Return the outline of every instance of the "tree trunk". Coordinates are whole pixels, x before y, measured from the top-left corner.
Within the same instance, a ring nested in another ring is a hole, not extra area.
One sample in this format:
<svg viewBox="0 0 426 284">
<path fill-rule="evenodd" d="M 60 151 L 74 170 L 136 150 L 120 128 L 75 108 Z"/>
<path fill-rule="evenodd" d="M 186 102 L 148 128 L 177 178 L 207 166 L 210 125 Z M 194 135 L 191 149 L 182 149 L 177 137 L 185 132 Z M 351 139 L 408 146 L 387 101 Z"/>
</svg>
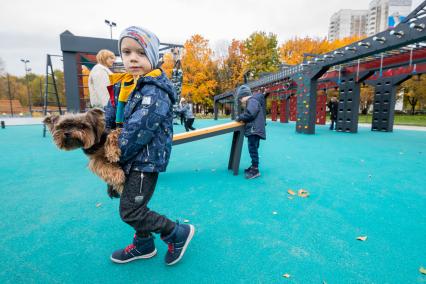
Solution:
<svg viewBox="0 0 426 284">
<path fill-rule="evenodd" d="M 417 104 L 417 100 L 418 99 L 414 98 L 411 100 L 410 101 L 410 97 L 407 98 L 409 103 L 410 103 L 412 109 L 411 110 L 411 114 L 414 115 L 415 111 L 415 107 Z"/>
</svg>

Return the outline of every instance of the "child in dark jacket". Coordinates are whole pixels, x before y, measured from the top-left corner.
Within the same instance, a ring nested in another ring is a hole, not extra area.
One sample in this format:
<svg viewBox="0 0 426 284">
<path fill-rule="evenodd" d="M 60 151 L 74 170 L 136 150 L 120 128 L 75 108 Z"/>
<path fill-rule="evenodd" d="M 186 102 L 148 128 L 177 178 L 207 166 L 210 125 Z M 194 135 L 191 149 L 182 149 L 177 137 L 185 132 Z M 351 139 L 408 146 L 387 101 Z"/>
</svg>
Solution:
<svg viewBox="0 0 426 284">
<path fill-rule="evenodd" d="M 175 223 L 166 217 L 149 209 L 148 204 L 154 192 L 159 173 L 165 171 L 170 157 L 173 135 L 173 106 L 176 94 L 172 84 L 161 69 L 157 69 L 159 58 L 159 41 L 155 34 L 145 29 L 138 27 L 129 27 L 121 33 L 119 41 L 119 50 L 127 73 L 117 77 L 112 76 L 114 95 L 105 109 L 106 124 L 108 129 L 122 128 L 119 138 L 119 146 L 121 151 L 120 164 L 126 175 L 126 182 L 120 200 L 120 215 L 122 220 L 134 228 L 135 232 L 132 244 L 123 249 L 115 251 L 111 256 L 111 260 L 116 263 L 125 263 L 138 259 L 150 258 L 156 255 L 153 233 L 161 233 L 161 238 L 168 246 L 168 251 L 165 257 L 166 264 L 171 265 L 177 263 L 182 257 L 195 231 L 193 225 Z"/>
<path fill-rule="evenodd" d="M 266 140 L 266 131 L 265 126 L 266 122 L 265 107 L 265 101 L 263 93 L 259 93 L 252 95 L 250 88 L 246 85 L 241 85 L 236 92 L 238 98 L 241 102 L 246 104 L 244 112 L 236 117 L 236 121 L 245 122 L 245 136 L 247 136 L 249 153 L 251 158 L 251 166 L 245 170 L 245 177 L 248 179 L 252 179 L 260 176 L 259 167 L 259 158 L 258 151 L 260 139 Z"/>
<path fill-rule="evenodd" d="M 331 97 L 331 98 L 327 106 L 328 106 L 330 114 L 330 118 L 331 122 L 329 130 L 334 130 L 335 123 L 337 119 L 338 107 L 337 97 Z"/>
</svg>

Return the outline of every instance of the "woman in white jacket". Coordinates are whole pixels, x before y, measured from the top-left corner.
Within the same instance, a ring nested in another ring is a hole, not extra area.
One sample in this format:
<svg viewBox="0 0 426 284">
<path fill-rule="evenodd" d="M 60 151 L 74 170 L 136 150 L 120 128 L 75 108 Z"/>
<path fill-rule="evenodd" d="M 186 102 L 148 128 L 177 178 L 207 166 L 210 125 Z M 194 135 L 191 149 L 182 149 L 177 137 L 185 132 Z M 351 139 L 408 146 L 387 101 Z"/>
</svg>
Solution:
<svg viewBox="0 0 426 284">
<path fill-rule="evenodd" d="M 112 67 L 115 60 L 115 56 L 113 52 L 105 49 L 100 50 L 96 56 L 97 64 L 92 69 L 89 75 L 89 80 L 88 84 L 89 88 L 90 98 L 91 107 L 96 107 L 103 108 L 107 105 L 109 98 L 109 94 L 107 88 L 108 85 L 110 85 L 109 75 L 112 73 L 108 67 Z"/>
</svg>

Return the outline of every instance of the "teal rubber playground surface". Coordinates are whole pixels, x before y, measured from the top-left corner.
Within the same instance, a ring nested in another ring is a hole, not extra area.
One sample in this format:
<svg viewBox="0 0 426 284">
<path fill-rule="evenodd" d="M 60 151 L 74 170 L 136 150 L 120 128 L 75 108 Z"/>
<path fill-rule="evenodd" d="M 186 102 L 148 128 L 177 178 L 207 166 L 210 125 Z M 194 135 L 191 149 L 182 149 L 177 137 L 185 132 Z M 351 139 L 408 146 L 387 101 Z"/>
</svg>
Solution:
<svg viewBox="0 0 426 284">
<path fill-rule="evenodd" d="M 296 134 L 294 124 L 267 123 L 267 141 L 261 141 L 261 178 L 246 181 L 241 171 L 249 165 L 249 157 L 245 140 L 239 176 L 233 176 L 227 167 L 232 135 L 227 134 L 174 147 L 167 172 L 161 174 L 150 208 L 173 219 L 188 220 L 196 226 L 196 233 L 182 261 L 171 268 L 164 265 L 163 258 L 167 248 L 159 237 L 155 238 L 158 252 L 156 257 L 123 265 L 113 264 L 109 259 L 111 252 L 130 244 L 133 234 L 131 228 L 120 220 L 117 200 L 109 200 L 104 184 L 86 168 L 87 158 L 80 150 L 69 152 L 60 151 L 54 146 L 50 137 L 42 138 L 42 126 L 10 126 L 0 130 L 0 203 L 0 283 L 329 283 L 426 283 L 426 276 L 418 272 L 421 266 L 426 267 L 426 132 L 396 130 L 392 133 L 371 132 L 368 128 L 360 128 L 358 134 L 330 132 L 326 126 L 318 126 L 315 135 Z M 307 199 L 296 196 L 289 200 L 288 189 L 306 189 L 310 195 Z M 199 128 L 229 121 L 196 120 L 194 127 Z M 356 240 L 360 236 L 368 236 L 366 241 Z M 175 132 L 184 130 L 178 125 Z M 283 277 L 287 272 L 291 278 Z"/>
</svg>

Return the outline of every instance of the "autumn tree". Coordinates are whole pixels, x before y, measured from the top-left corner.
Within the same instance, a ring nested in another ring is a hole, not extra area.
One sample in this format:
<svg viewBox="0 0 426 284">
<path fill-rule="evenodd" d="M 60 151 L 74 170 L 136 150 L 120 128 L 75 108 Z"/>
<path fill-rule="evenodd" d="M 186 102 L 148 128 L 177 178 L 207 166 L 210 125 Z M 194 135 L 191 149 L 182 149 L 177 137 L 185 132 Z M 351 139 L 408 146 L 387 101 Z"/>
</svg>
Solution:
<svg viewBox="0 0 426 284">
<path fill-rule="evenodd" d="M 415 114 L 415 110 L 418 103 L 422 104 L 426 104 L 426 80 L 425 76 L 421 76 L 419 73 L 419 75 L 415 75 L 410 79 L 401 84 L 401 86 L 403 89 L 406 102 L 408 102 L 411 107 L 411 114 Z"/>
<path fill-rule="evenodd" d="M 269 33 L 268 35 L 264 32 L 255 32 L 248 37 L 244 42 L 245 54 L 246 56 L 247 68 L 252 74 L 253 78 L 257 79 L 263 73 L 275 72 L 279 70 L 280 62 L 279 57 L 277 36 L 273 33 Z"/>
<path fill-rule="evenodd" d="M 4 73 L 4 64 L 1 58 L 0 59 L 0 99 L 6 97 L 6 92 L 7 78 Z"/>
<path fill-rule="evenodd" d="M 213 98 L 217 82 L 214 77 L 215 64 L 212 59 L 213 52 L 209 47 L 209 41 L 205 39 L 200 35 L 193 35 L 184 45 L 184 53 L 182 59 L 183 81 L 182 92 L 182 96 L 186 98 L 191 98 L 194 104 L 201 105 L 211 108 L 213 104 Z"/>
<path fill-rule="evenodd" d="M 366 114 L 367 114 L 369 109 L 373 103 L 375 91 L 373 86 L 365 85 L 360 88 L 360 105 L 361 113 L 365 115 Z"/>
<path fill-rule="evenodd" d="M 242 83 L 244 74 L 247 68 L 246 65 L 246 56 L 243 42 L 233 39 L 230 46 L 228 47 L 228 51 L 227 56 L 218 60 L 217 69 L 217 76 L 216 74 L 218 85 L 217 92 L 220 93 L 234 88 Z"/>
<path fill-rule="evenodd" d="M 28 100 L 27 91 L 25 83 L 25 77 L 20 78 L 16 76 L 10 75 L 9 74 L 8 78 L 5 76 L 2 78 L 3 84 L 1 84 L 1 99 L 10 99 L 9 96 L 9 85 L 10 87 L 10 91 L 11 99 L 19 100 L 20 104 L 24 106 L 28 106 Z"/>
<path fill-rule="evenodd" d="M 163 62 L 164 62 L 161 67 L 168 77 L 169 78 L 171 78 L 171 76 L 174 65 L 173 55 L 169 52 L 163 55 Z"/>
<path fill-rule="evenodd" d="M 0 76 L 3 76 L 4 74 L 4 70 L 5 66 L 4 68 L 4 63 L 1 57 L 0 58 Z"/>
<path fill-rule="evenodd" d="M 356 37 L 351 37 L 340 39 L 335 40 L 331 42 L 328 41 L 327 38 L 312 38 L 308 37 L 302 38 L 296 37 L 285 42 L 279 47 L 280 58 L 282 62 L 287 64 L 294 65 L 302 63 L 305 53 L 316 54 L 324 54 L 352 43 L 361 40 L 363 37 L 354 36 Z"/>
</svg>

